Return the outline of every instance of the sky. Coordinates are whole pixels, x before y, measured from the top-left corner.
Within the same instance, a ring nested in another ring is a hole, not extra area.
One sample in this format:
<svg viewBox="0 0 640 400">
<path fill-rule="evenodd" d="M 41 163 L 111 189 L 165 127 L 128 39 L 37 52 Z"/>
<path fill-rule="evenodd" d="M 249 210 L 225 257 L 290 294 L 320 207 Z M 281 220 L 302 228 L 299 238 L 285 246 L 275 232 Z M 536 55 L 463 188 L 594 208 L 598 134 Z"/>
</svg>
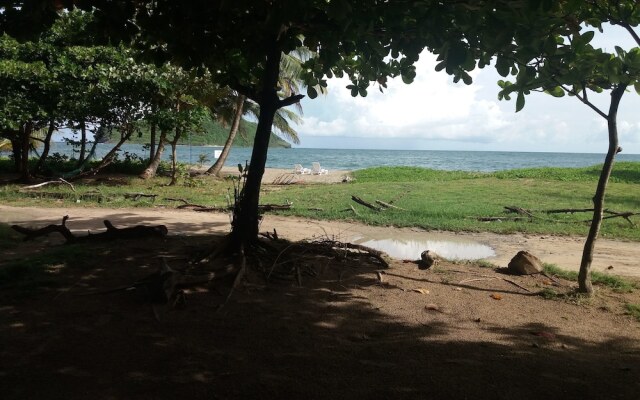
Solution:
<svg viewBox="0 0 640 400">
<path fill-rule="evenodd" d="M 296 127 L 301 141 L 299 147 L 320 148 L 452 150 L 606 153 L 608 144 L 606 120 L 574 97 L 557 98 L 541 93 L 527 95 L 525 108 L 515 114 L 515 96 L 509 101 L 499 101 L 497 81 L 501 79 L 492 65 L 472 72 L 474 83 L 468 86 L 460 82 L 456 84 L 444 71 L 435 72 L 435 56 L 423 52 L 417 65 L 417 77 L 412 84 L 406 85 L 399 78 L 390 81 L 384 93 L 380 93 L 377 86 L 369 88 L 367 98 L 353 98 L 345 87 L 351 82 L 345 79 L 330 79 L 328 94 L 314 99 L 303 98 L 304 123 Z M 640 97 L 632 88 L 623 96 L 618 115 L 619 138 L 624 153 L 640 154 Z M 636 46 L 629 34 L 621 28 L 608 26 L 602 35 L 598 31 L 592 44 L 612 51 L 615 44 L 627 49 Z M 605 93 L 596 97 L 589 96 L 603 111 L 608 112 L 609 95 Z"/>
</svg>

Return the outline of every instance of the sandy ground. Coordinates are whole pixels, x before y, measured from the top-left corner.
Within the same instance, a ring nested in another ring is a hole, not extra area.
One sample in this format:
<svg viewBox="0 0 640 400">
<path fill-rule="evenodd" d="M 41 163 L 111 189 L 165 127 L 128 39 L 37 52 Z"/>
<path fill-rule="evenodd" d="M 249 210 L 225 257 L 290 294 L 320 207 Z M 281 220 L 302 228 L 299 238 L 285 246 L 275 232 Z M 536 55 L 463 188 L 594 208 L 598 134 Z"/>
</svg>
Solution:
<svg viewBox="0 0 640 400">
<path fill-rule="evenodd" d="M 368 226 L 360 224 L 336 221 L 322 221 L 266 215 L 261 226 L 261 231 L 277 231 L 280 236 L 292 240 L 326 237 L 340 241 L 393 240 L 397 243 L 418 246 L 436 242 L 445 242 L 491 246 L 496 255 L 485 259 L 499 266 L 506 266 L 511 258 L 520 250 L 526 250 L 536 255 L 545 262 L 555 264 L 565 269 L 578 270 L 584 242 L 584 238 L 541 235 L 473 233 L 431 232 L 418 229 Z M 230 228 L 228 215 L 219 213 L 207 213 L 170 209 L 132 209 L 60 208 L 53 209 L 39 208 L 11 207 L 0 205 L 0 223 L 37 227 L 52 223 L 60 223 L 62 216 L 69 215 L 68 227 L 75 231 L 98 230 L 104 229 L 102 222 L 106 218 L 119 227 L 141 224 L 163 224 L 168 227 L 170 235 L 180 235 L 227 232 Z M 623 276 L 640 276 L 640 248 L 639 243 L 600 239 L 596 245 L 593 269 Z M 279 176 L 277 171 L 271 170 L 266 178 Z M 304 179 L 316 179 L 312 177 L 304 176 Z M 330 179 L 324 175 L 318 179 Z M 398 258 L 414 258 L 408 255 Z M 338 174 L 328 176 L 336 179 Z"/>
<path fill-rule="evenodd" d="M 334 183 L 342 182 L 346 178 L 351 176 L 351 172 L 344 170 L 330 170 L 325 174 L 318 175 L 310 174 L 297 174 L 293 173 L 293 169 L 289 169 L 267 168 L 264 173 L 262 183 L 267 184 L 278 182 L 284 182 L 294 184 Z M 238 168 L 225 166 L 222 170 L 222 175 L 238 175 Z"/>
<path fill-rule="evenodd" d="M 630 304 L 640 304 L 640 293 L 618 293 L 599 286 L 593 299 L 586 300 L 570 295 L 575 283 L 539 275 L 506 277 L 500 271 L 475 265 L 443 262 L 428 271 L 419 270 L 415 264 L 392 260 L 387 270 L 367 257 L 329 256 L 316 245 L 294 250 L 288 246 L 263 254 L 235 290 L 235 275 L 185 289 L 184 305 L 176 307 L 152 302 L 145 290 L 116 290 L 147 276 L 160 265 L 159 258 L 166 259 L 172 268 L 197 276 L 200 266 L 192 267 L 187 260 L 216 244 L 213 236 L 196 236 L 229 231 L 228 215 L 166 209 L 30 208 L 0 206 L 0 222 L 36 227 L 59 222 L 63 215 L 71 216 L 67 224 L 74 231 L 101 230 L 104 218 L 119 226 L 166 224 L 171 234 L 165 238 L 142 238 L 82 246 L 90 255 L 48 267 L 38 286 L 24 278 L 0 289 L 0 391 L 3 400 L 44 399 L 288 399 L 486 399 L 490 400 L 587 399 L 637 399 L 640 392 L 640 325 L 624 308 Z M 316 221 L 267 215 L 261 227 L 293 240 L 319 236 L 343 240 L 375 239 L 473 241 L 492 246 L 498 254 L 490 260 L 503 266 L 517 250 L 528 249 L 547 261 L 570 267 L 578 266 L 582 239 L 516 235 L 434 233 L 409 229 L 379 228 L 341 222 Z M 601 240 L 597 245 L 596 267 L 614 265 L 613 273 L 637 275 L 638 244 Z M 0 269 L 21 255 L 55 252 L 60 239 L 53 237 L 18 243 L 0 258 Z M 285 266 L 287 257 L 300 267 L 297 279 L 292 274 L 265 280 L 260 265 Z M 550 301 L 539 295 L 541 291 L 558 298 Z M 221 266 L 234 259 L 217 260 Z"/>
</svg>

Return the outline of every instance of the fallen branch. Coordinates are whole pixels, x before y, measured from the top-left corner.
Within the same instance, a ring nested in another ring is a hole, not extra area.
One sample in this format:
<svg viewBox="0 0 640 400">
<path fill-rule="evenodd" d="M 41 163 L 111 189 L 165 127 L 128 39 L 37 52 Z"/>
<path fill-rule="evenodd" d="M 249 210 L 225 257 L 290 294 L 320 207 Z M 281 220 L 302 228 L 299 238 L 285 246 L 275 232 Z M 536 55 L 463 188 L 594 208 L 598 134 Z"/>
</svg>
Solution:
<svg viewBox="0 0 640 400">
<path fill-rule="evenodd" d="M 633 226 L 637 226 L 630 219 L 629 217 L 637 215 L 640 215 L 640 213 L 636 212 L 637 213 L 631 212 L 621 212 L 619 213 L 613 213 L 610 215 L 605 216 L 601 219 L 609 219 L 613 218 L 622 217 L 623 218 Z M 583 222 L 591 222 L 591 220 L 586 220 Z"/>
<path fill-rule="evenodd" d="M 263 212 L 266 212 L 276 210 L 288 210 L 292 208 L 292 204 L 285 204 L 281 205 L 275 204 L 263 204 L 258 206 L 259 210 Z"/>
<path fill-rule="evenodd" d="M 38 229 L 34 229 L 22 227 L 18 225 L 12 225 L 11 228 L 20 233 L 25 235 L 24 241 L 32 240 L 37 237 L 45 236 L 51 233 L 59 233 L 65 238 L 68 243 L 77 239 L 66 226 L 66 222 L 69 218 L 68 216 L 64 216 L 60 225 L 51 224 L 45 227 Z"/>
<path fill-rule="evenodd" d="M 70 186 L 73 192 L 75 192 L 75 187 L 69 182 L 62 178 L 58 178 L 58 180 L 53 181 L 49 181 L 33 185 L 23 187 L 18 190 L 27 190 L 31 189 L 38 188 L 51 184 L 66 184 Z"/>
<path fill-rule="evenodd" d="M 117 239 L 126 239 L 146 237 L 163 237 L 167 235 L 168 231 L 165 225 L 149 226 L 138 225 L 138 226 L 123 228 L 117 228 L 108 220 L 104 220 L 103 222 L 107 230 L 96 234 L 91 234 L 80 236 L 75 235 L 66 227 L 66 222 L 70 217 L 64 216 L 60 225 L 51 224 L 43 228 L 35 229 L 22 227 L 17 225 L 12 225 L 11 228 L 20 233 L 25 235 L 24 241 L 32 240 L 38 237 L 49 235 L 51 233 L 60 233 L 65 239 L 67 243 L 74 243 L 92 241 L 99 241 Z"/>
<path fill-rule="evenodd" d="M 124 196 L 126 198 L 131 198 L 137 201 L 141 198 L 152 198 L 155 202 L 155 200 L 158 195 L 156 194 L 133 193 L 125 193 Z"/>
<path fill-rule="evenodd" d="M 501 277 L 486 277 L 484 278 L 480 278 L 466 279 L 459 282 L 458 281 L 458 285 L 460 285 L 466 283 L 477 281 L 494 280 L 502 280 L 516 286 L 517 287 L 530 293 L 532 292 L 527 288 L 510 279 Z"/>
<path fill-rule="evenodd" d="M 531 290 L 521 285 L 514 281 L 507 278 L 502 278 L 503 280 L 516 286 L 530 293 L 531 293 Z"/>
<path fill-rule="evenodd" d="M 531 219 L 536 218 L 531 212 L 531 211 L 515 206 L 504 206 L 504 207 L 508 212 L 517 213 L 517 214 L 529 216 Z"/>
<path fill-rule="evenodd" d="M 180 209 L 189 208 L 193 208 L 208 209 L 209 207 L 202 205 L 191 203 L 185 199 L 179 198 L 164 198 L 164 200 L 168 201 L 172 201 L 184 203 L 176 208 Z"/>
<path fill-rule="evenodd" d="M 476 217 L 477 220 L 483 222 L 507 221 L 521 221 L 525 220 L 525 218 L 519 217 Z"/>
<path fill-rule="evenodd" d="M 575 209 L 569 208 L 567 209 L 559 209 L 543 210 L 542 212 L 549 214 L 560 213 L 569 213 L 588 212 L 593 212 L 594 210 L 593 208 L 579 209 Z"/>
<path fill-rule="evenodd" d="M 381 208 L 363 200 L 360 198 L 356 196 L 353 195 L 352 194 L 351 199 L 357 203 L 362 205 L 373 210 L 378 211 L 382 211 L 382 208 Z"/>
<path fill-rule="evenodd" d="M 400 210 L 407 211 L 406 209 L 384 202 L 380 200 L 375 200 L 375 202 L 384 208 L 391 208 Z"/>
</svg>

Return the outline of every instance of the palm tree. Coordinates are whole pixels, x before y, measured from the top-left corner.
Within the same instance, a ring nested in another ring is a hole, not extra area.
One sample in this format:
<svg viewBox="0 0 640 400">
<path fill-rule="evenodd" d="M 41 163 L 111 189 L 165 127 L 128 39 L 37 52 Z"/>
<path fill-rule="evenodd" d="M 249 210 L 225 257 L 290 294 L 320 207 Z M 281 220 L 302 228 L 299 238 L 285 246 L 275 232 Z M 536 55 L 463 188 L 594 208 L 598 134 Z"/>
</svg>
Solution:
<svg viewBox="0 0 640 400">
<path fill-rule="evenodd" d="M 312 57 L 313 53 L 306 48 L 302 47 L 290 54 L 284 54 L 281 61 L 280 92 L 283 97 L 287 97 L 300 92 L 300 77 L 303 71 L 302 63 Z M 240 123 L 243 115 L 248 114 L 258 117 L 259 113 L 259 108 L 257 104 L 251 101 L 247 102 L 245 96 L 235 92 L 236 99 L 233 110 L 233 117 L 228 138 L 223 147 L 221 154 L 216 161 L 205 173 L 218 176 L 223 166 L 240 127 Z M 299 139 L 296 132 L 289 123 L 289 121 L 299 124 L 303 121 L 301 118 L 303 111 L 300 103 L 296 103 L 297 114 L 288 109 L 279 109 L 276 113 L 273 127 L 287 139 L 295 144 L 299 144 Z M 229 113 L 222 112 L 219 119 L 224 123 L 229 121 Z M 326 89 L 323 87 L 316 88 L 322 93 L 326 93 Z"/>
</svg>

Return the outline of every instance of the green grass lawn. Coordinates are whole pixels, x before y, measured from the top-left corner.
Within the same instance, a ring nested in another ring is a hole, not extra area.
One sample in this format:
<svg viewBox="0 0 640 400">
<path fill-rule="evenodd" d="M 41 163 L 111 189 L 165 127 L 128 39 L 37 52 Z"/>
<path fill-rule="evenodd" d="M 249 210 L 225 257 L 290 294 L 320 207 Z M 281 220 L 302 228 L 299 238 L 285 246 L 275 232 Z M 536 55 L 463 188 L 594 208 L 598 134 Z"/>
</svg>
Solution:
<svg viewBox="0 0 640 400">
<path fill-rule="evenodd" d="M 487 231 L 501 233 L 521 232 L 566 235 L 587 235 L 591 213 L 559 214 L 545 214 L 543 210 L 566 208 L 591 208 L 600 166 L 584 168 L 545 168 L 504 171 L 493 173 L 474 173 L 458 171 L 441 171 L 417 168 L 397 167 L 372 168 L 354 172 L 355 181 L 345 184 L 315 185 L 263 186 L 261 203 L 276 203 L 293 202 L 293 208 L 279 214 L 325 219 L 348 219 L 374 225 L 387 225 L 458 231 Z M 5 204 L 29 206 L 68 206 L 74 204 L 99 207 L 146 207 L 161 205 L 174 206 L 181 204 L 165 198 L 180 198 L 192 203 L 210 206 L 226 206 L 228 196 L 233 197 L 233 186 L 231 180 L 216 180 L 210 177 L 183 179 L 177 186 L 167 187 L 168 178 L 158 178 L 147 181 L 125 175 L 114 180 L 97 180 L 89 184 L 75 183 L 75 192 L 65 185 L 50 185 L 36 191 L 40 193 L 47 192 L 45 197 L 18 191 L 18 185 L 7 185 L 0 187 L 0 201 Z M 616 163 L 604 203 L 609 210 L 640 212 L 640 163 Z M 601 236 L 605 237 L 640 241 L 640 228 L 621 218 L 614 218 L 603 221 Z M 352 194 L 372 203 L 377 199 L 403 208 L 375 212 L 351 201 Z M 518 221 L 508 220 L 517 215 L 505 213 L 504 206 L 518 206 L 532 211 L 535 217 Z M 134 200 L 125 198 L 124 193 L 158 194 L 155 200 L 147 199 Z M 501 217 L 501 221 L 482 222 L 477 217 Z M 630 220 L 640 224 L 640 216 L 633 216 Z M 351 205 L 358 211 L 356 215 L 351 209 Z"/>
<path fill-rule="evenodd" d="M 355 182 L 341 185 L 292 187 L 283 190 L 268 192 L 263 196 L 263 202 L 278 203 L 287 200 L 294 202 L 294 208 L 285 214 L 326 219 L 353 219 L 376 225 L 412 226 L 425 228 L 458 231 L 488 231 L 501 233 L 522 232 L 567 235 L 571 234 L 586 235 L 589 224 L 581 221 L 590 219 L 591 213 L 561 214 L 548 214 L 536 211 L 564 208 L 590 208 L 597 180 L 596 167 L 579 169 L 553 168 L 518 170 L 488 174 L 426 170 L 415 168 L 376 168 L 355 172 Z M 620 163 L 608 189 L 605 206 L 611 210 L 640 212 L 640 163 Z M 604 220 L 601 234 L 606 237 L 640 240 L 640 229 L 621 218 Z M 481 222 L 477 217 L 499 216 L 512 217 L 516 214 L 505 214 L 504 206 L 516 206 L 534 211 L 535 216 L 532 220 Z M 380 212 L 367 209 L 351 201 L 351 195 L 355 195 L 371 203 L 380 200 L 393 204 L 405 210 L 390 209 Z M 359 211 L 357 216 L 350 209 L 351 204 Z M 314 207 L 323 208 L 320 212 L 307 210 Z"/>
</svg>

